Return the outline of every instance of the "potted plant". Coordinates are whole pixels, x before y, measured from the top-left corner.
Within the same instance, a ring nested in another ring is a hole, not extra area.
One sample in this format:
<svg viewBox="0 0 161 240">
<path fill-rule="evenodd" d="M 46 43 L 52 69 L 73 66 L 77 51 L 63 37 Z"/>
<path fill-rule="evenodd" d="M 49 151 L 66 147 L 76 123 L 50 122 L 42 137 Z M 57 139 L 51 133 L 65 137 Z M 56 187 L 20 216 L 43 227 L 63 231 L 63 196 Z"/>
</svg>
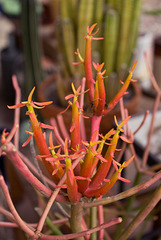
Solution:
<svg viewBox="0 0 161 240">
<path fill-rule="evenodd" d="M 104 64 L 93 63 L 96 73 L 96 82 L 95 85 L 91 77 L 91 57 L 89 53 L 84 64 L 88 89 L 85 90 L 84 85 L 85 77 L 82 81 L 82 85 L 76 88 L 72 82 L 72 93 L 66 96 L 69 105 L 72 109 L 72 115 L 70 131 L 70 135 L 66 129 L 62 121 L 59 117 L 59 125 L 64 135 L 62 137 L 58 130 L 53 118 L 50 125 L 39 123 L 34 109 L 40 109 L 52 103 L 50 102 L 34 102 L 32 99 L 35 88 L 33 88 L 28 97 L 27 101 L 20 102 L 18 85 L 15 76 L 12 80 L 17 93 L 17 100 L 15 106 L 9 106 L 10 109 L 15 109 L 16 116 L 19 112 L 19 108 L 27 106 L 27 114 L 31 122 L 32 131 L 26 131 L 29 135 L 28 139 L 23 145 L 24 148 L 34 137 L 38 152 L 35 157 L 44 164 L 48 171 L 51 178 L 41 175 L 35 167 L 18 149 L 17 140 L 14 145 L 11 141 L 13 137 L 17 139 L 18 133 L 18 117 L 15 118 L 14 126 L 9 134 L 4 128 L 1 138 L 1 145 L 0 152 L 7 155 L 17 169 L 35 189 L 39 198 L 37 211 L 40 216 L 38 223 L 34 224 L 26 223 L 19 215 L 14 206 L 7 186 L 1 174 L 0 184 L 10 211 L 8 211 L 1 207 L 0 212 L 8 218 L 10 222 L 1 222 L 0 225 L 6 227 L 18 227 L 22 229 L 30 239 L 75 239 L 79 240 L 90 239 L 111 239 L 128 240 L 132 233 L 136 232 L 137 236 L 141 235 L 135 231 L 142 223 L 146 223 L 145 218 L 152 212 L 159 202 L 161 198 L 161 187 L 160 183 L 146 199 L 146 204 L 133 205 L 138 193 L 151 186 L 161 179 L 161 171 L 155 172 L 160 167 L 156 165 L 155 169 L 147 169 L 146 163 L 149 144 L 148 144 L 142 165 L 138 162 L 133 145 L 133 133 L 129 131 L 127 124 L 130 118 L 122 103 L 121 108 L 123 119 L 118 123 L 115 116 L 116 129 L 112 129 L 103 136 L 99 130 L 102 117 L 107 108 L 105 104 L 105 87 L 104 83 L 105 75 Z M 91 117 L 91 131 L 88 142 L 86 140 L 84 132 L 83 113 L 83 98 L 86 93 L 90 101 L 93 101 Z M 132 186 L 125 191 L 120 192 L 119 188 L 114 191 L 114 187 L 118 181 L 125 182 L 127 185 L 130 181 L 122 176 L 125 169 L 129 169 L 132 175 L 132 169 L 138 170 L 132 181 Z M 119 92 L 110 103 L 108 107 L 111 110 L 117 102 L 122 99 L 132 79 L 132 74 L 136 66 L 136 62 L 129 72 L 128 77 Z M 88 33 L 86 39 L 90 54 L 91 41 L 95 38 L 93 32 L 95 24 L 88 28 Z M 122 153 L 125 153 L 126 146 L 131 149 L 131 153 L 127 160 L 120 162 Z M 60 209 L 58 214 L 52 211 L 52 206 L 54 202 L 59 202 Z M 118 146 L 118 141 L 123 141 L 119 155 L 116 154 Z M 60 224 L 67 224 L 69 232 L 67 233 L 61 228 Z M 43 129 L 47 129 L 50 131 L 49 138 L 43 134 Z M 161 95 L 160 89 L 156 88 L 158 95 L 156 103 L 157 105 Z M 112 226 L 115 226 L 115 232 L 104 231 Z M 146 181 L 140 178 L 143 174 L 148 177 Z M 130 168 L 129 165 L 135 162 L 134 167 Z M 158 105 L 154 108 L 154 116 Z M 109 218 L 106 223 L 104 216 Z M 53 143 L 53 131 L 55 138 Z M 137 207 L 133 211 L 133 206 Z M 102 207 L 106 204 L 106 208 Z"/>
</svg>

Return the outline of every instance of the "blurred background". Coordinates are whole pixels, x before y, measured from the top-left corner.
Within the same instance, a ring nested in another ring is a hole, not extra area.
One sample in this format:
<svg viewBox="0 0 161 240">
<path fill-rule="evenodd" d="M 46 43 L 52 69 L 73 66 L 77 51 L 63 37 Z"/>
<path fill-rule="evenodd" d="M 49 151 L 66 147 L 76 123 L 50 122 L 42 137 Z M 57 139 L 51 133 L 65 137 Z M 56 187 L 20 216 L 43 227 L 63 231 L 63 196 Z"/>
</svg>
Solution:
<svg viewBox="0 0 161 240">
<path fill-rule="evenodd" d="M 40 118 L 44 122 L 48 122 L 51 117 L 55 117 L 55 114 L 65 107 L 64 97 L 70 92 L 71 82 L 74 81 L 75 85 L 79 84 L 84 73 L 82 68 L 73 66 L 72 62 L 79 61 L 74 54 L 78 46 L 83 58 L 85 49 L 84 42 L 84 38 L 87 26 L 97 22 L 99 29 L 98 36 L 103 36 L 104 40 L 98 43 L 93 42 L 93 49 L 92 56 L 95 62 L 105 62 L 105 67 L 107 70 L 108 80 L 105 84 L 107 89 L 106 98 L 108 103 L 120 88 L 120 80 L 125 81 L 129 68 L 138 59 L 138 63 L 133 77 L 138 80 L 138 83 L 131 86 L 129 95 L 125 100 L 128 110 L 134 117 L 130 127 L 135 130 L 141 120 L 143 115 L 147 109 L 152 111 L 156 95 L 151 83 L 149 73 L 147 69 L 145 57 L 144 53 L 147 52 L 150 64 L 159 86 L 161 89 L 161 0 L 129 0 L 125 1 L 105 0 L 15 0 L 0 0 L 0 132 L 6 127 L 9 131 L 13 125 L 14 112 L 8 109 L 6 105 L 13 105 L 15 96 L 14 90 L 12 86 L 12 75 L 16 75 L 22 92 L 22 100 L 26 100 L 29 93 L 34 86 L 36 86 L 36 90 L 34 98 L 38 101 L 45 101 L 52 100 L 61 108 L 56 110 L 54 105 L 41 112 Z M 6 166 L 5 171 L 3 160 L 1 160 L 1 170 L 9 180 L 11 192 L 17 183 L 17 192 L 13 192 L 13 198 L 19 210 L 25 217 L 28 221 L 28 208 L 35 202 L 30 203 L 23 201 L 26 191 L 19 182 L 19 177 L 15 171 L 11 166 Z M 25 116 L 25 110 L 23 109 L 21 114 L 20 139 L 20 146 L 27 139 L 23 131 L 30 127 Z M 159 110 L 156 125 L 156 131 L 157 137 L 153 140 L 154 144 L 159 141 L 161 133 L 160 116 Z M 161 152 L 160 143 L 151 156 L 152 160 L 158 161 Z M 117 108 L 108 117 L 112 123 L 113 115 L 121 116 Z M 145 145 L 141 145 L 140 140 L 136 139 L 137 146 L 142 153 Z M 107 131 L 111 126 L 107 127 L 107 120 L 104 120 L 105 124 L 100 130 Z M 13 238 L 13 233 L 9 232 L 8 240 Z M 19 231 L 17 239 L 24 239 Z M 88 111 L 89 105 L 88 100 L 84 109 Z M 67 115 L 68 125 L 70 120 Z M 33 221 L 37 219 L 33 215 Z M 30 188 L 27 192 L 33 191 Z"/>
</svg>

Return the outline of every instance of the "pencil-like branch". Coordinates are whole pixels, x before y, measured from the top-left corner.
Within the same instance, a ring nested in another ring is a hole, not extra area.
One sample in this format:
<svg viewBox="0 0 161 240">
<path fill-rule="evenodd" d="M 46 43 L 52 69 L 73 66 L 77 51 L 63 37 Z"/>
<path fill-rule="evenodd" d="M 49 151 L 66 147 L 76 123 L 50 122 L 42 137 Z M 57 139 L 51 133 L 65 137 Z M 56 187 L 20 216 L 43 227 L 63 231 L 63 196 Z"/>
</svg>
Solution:
<svg viewBox="0 0 161 240">
<path fill-rule="evenodd" d="M 160 179 L 161 179 L 161 170 L 149 179 L 147 181 L 143 181 L 145 182 L 139 184 L 134 187 L 127 190 L 121 193 L 114 196 L 105 198 L 88 203 L 83 203 L 83 207 L 86 208 L 87 208 L 100 205 L 104 205 L 112 203 L 126 198 L 131 196 L 141 191 L 146 189 L 150 186 L 152 185 Z"/>
</svg>

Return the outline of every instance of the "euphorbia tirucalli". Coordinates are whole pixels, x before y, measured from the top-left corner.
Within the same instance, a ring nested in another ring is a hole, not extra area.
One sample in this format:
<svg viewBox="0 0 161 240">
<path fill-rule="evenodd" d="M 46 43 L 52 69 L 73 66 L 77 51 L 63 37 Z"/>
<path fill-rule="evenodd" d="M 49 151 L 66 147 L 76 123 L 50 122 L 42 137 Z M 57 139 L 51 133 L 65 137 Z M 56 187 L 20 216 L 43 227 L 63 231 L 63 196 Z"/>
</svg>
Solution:
<svg viewBox="0 0 161 240">
<path fill-rule="evenodd" d="M 116 130 L 113 129 L 107 133 L 105 137 L 103 136 L 99 137 L 98 133 L 99 131 L 99 124 L 103 115 L 114 107 L 125 93 L 130 82 L 133 70 L 135 66 L 135 64 L 129 72 L 129 76 L 116 96 L 109 104 L 108 110 L 105 104 L 105 99 L 104 76 L 106 70 L 102 71 L 104 64 L 92 63 L 97 72 L 96 81 L 93 78 L 91 62 L 91 40 L 99 40 L 93 37 L 94 33 L 92 32 L 96 24 L 95 24 L 87 28 L 86 45 L 86 49 L 85 60 L 81 59 L 85 69 L 87 92 L 89 99 L 92 103 L 92 120 L 91 139 L 89 143 L 81 141 L 81 136 L 80 117 L 83 113 L 83 109 L 80 108 L 78 98 L 85 92 L 81 92 L 81 86 L 76 90 L 73 83 L 72 85 L 73 93 L 65 97 L 72 109 L 72 119 L 70 131 L 71 135 L 70 139 L 66 138 L 64 144 L 58 147 L 53 156 L 47 145 L 46 140 L 42 132 L 41 126 L 51 130 L 55 127 L 45 125 L 38 122 L 34 109 L 35 108 L 42 108 L 51 103 L 51 102 L 38 103 L 32 101 L 33 89 L 28 97 L 28 101 L 9 107 L 11 109 L 26 106 L 28 110 L 27 114 L 30 118 L 32 129 L 29 139 L 33 136 L 35 140 L 39 153 L 39 157 L 44 163 L 47 169 L 51 175 L 56 185 L 65 173 L 67 177 L 65 184 L 63 184 L 62 188 L 67 188 L 68 197 L 71 202 L 78 202 L 84 196 L 89 198 L 92 197 L 99 197 L 107 193 L 118 179 L 127 182 L 129 181 L 122 178 L 120 174 L 123 168 L 127 166 L 131 159 L 127 162 L 121 165 L 114 160 L 114 158 L 120 131 L 124 131 L 120 128 L 125 124 L 126 124 L 130 117 L 127 118 L 118 125 Z M 108 180 L 107 176 L 112 163 L 116 169 L 116 171 L 113 176 Z M 80 157 L 82 158 L 74 170 L 71 162 Z M 111 139 L 108 147 L 104 156 L 102 156 L 102 152 L 107 140 Z M 65 151 L 62 153 L 62 149 Z"/>
<path fill-rule="evenodd" d="M 121 176 L 121 172 L 130 164 L 134 157 L 134 155 L 128 160 L 121 164 L 115 158 L 119 139 L 131 144 L 131 142 L 122 135 L 124 127 L 129 122 L 130 115 L 118 123 L 116 117 L 114 117 L 116 128 L 111 130 L 104 136 L 99 132 L 99 128 L 102 117 L 115 106 L 127 91 L 130 82 L 133 81 L 132 76 L 136 63 L 131 68 L 127 77 L 120 90 L 110 102 L 106 105 L 104 81 L 106 70 L 103 69 L 105 63 L 94 63 L 91 59 L 91 44 L 93 40 L 102 40 L 102 38 L 95 38 L 94 36 L 98 31 L 98 29 L 93 33 L 96 23 L 87 29 L 85 59 L 81 57 L 79 50 L 76 52 L 81 62 L 73 64 L 84 64 L 85 78 L 82 79 L 82 85 L 76 89 L 72 82 L 72 93 L 65 98 L 68 102 L 68 108 L 71 108 L 72 114 L 71 124 L 68 134 L 63 122 L 58 120 L 59 127 L 65 130 L 62 138 L 54 119 L 51 119 L 51 125 L 44 124 L 39 122 L 34 109 L 41 109 L 52 102 L 45 102 L 41 103 L 35 102 L 32 99 L 35 88 L 32 89 L 27 101 L 24 101 L 13 106 L 9 106 L 10 109 L 15 109 L 26 106 L 27 110 L 26 114 L 30 117 L 32 131 L 26 131 L 29 135 L 28 140 L 23 145 L 24 148 L 33 137 L 35 140 L 38 152 L 37 159 L 43 162 L 52 178 L 55 189 L 54 191 L 41 183 L 30 171 L 22 161 L 20 156 L 13 145 L 10 141 L 16 129 L 15 127 L 8 136 L 4 130 L 1 139 L 2 147 L 1 149 L 14 163 L 18 169 L 35 188 L 46 196 L 51 197 L 37 227 L 37 231 L 34 232 L 23 225 L 25 231 L 31 236 L 38 238 L 47 239 L 41 232 L 45 219 L 54 200 L 61 202 L 66 202 L 71 204 L 71 228 L 73 232 L 80 232 L 87 228 L 80 209 L 82 203 L 86 204 L 87 199 L 102 198 L 114 185 L 118 180 L 129 183 L 129 181 Z M 83 118 L 86 117 L 83 108 L 82 100 L 85 94 L 88 95 L 91 106 L 91 133 L 88 141 L 81 136 L 84 131 L 84 123 Z M 75 237 L 82 240 L 83 232 L 76 235 L 72 235 L 62 238 L 48 238 L 51 239 L 71 239 Z M 47 128 L 50 132 L 48 140 L 42 130 Z M 155 182 L 160 178 L 159 174 L 151 181 Z M 93 228 L 89 234 L 93 232 L 101 229 L 101 219 L 100 226 L 97 230 Z M 96 79 L 93 78 L 93 67 L 96 72 Z M 56 141 L 53 142 L 53 133 L 54 132 Z M 119 223 L 121 220 L 119 217 L 115 223 Z M 99 238 L 102 239 L 101 230 Z M 86 82 L 86 90 L 83 84 Z M 94 201 L 92 206 L 99 200 Z M 113 175 L 110 169 L 114 170 Z M 102 225 L 103 229 L 106 225 Z"/>
</svg>

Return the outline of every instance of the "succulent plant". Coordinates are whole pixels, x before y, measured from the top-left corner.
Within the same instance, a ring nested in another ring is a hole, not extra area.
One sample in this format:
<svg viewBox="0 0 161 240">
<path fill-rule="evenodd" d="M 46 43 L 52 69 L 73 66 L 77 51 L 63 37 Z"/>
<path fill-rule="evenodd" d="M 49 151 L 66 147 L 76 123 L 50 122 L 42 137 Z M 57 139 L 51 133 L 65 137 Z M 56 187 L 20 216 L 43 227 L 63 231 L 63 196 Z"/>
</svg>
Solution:
<svg viewBox="0 0 161 240">
<path fill-rule="evenodd" d="M 117 122 L 116 116 L 114 117 L 116 129 L 113 128 L 104 135 L 100 131 L 100 123 L 105 113 L 113 109 L 127 91 L 130 83 L 136 81 L 131 78 L 137 62 L 132 67 L 129 72 L 128 76 L 119 91 L 111 101 L 107 107 L 105 103 L 105 94 L 104 77 L 106 70 L 103 70 L 104 64 L 92 63 L 96 71 L 96 81 L 92 78 L 91 44 L 94 40 L 101 40 L 95 36 L 97 29 L 94 33 L 95 24 L 87 28 L 85 55 L 84 61 L 77 49 L 76 53 L 80 59 L 80 63 L 76 63 L 77 67 L 82 64 L 85 70 L 85 76 L 82 80 L 82 84 L 77 89 L 72 82 L 72 92 L 65 98 L 72 109 L 71 126 L 67 130 L 62 119 L 59 115 L 58 121 L 51 119 L 51 124 L 46 124 L 39 122 L 34 109 L 41 109 L 52 103 L 51 101 L 45 102 L 36 102 L 32 100 L 35 87 L 30 91 L 27 101 L 21 101 L 21 92 L 15 75 L 12 82 L 16 92 L 16 98 L 15 105 L 7 107 L 15 110 L 14 124 L 10 133 L 4 129 L 1 136 L 0 157 L 3 153 L 12 162 L 18 172 L 34 187 L 37 198 L 37 206 L 35 209 L 40 216 L 37 223 L 32 223 L 32 213 L 31 216 L 31 222 L 24 221 L 16 209 L 12 200 L 8 187 L 0 172 L 0 186 L 9 210 L 0 205 L 0 213 L 4 215 L 9 221 L 0 221 L 0 227 L 18 227 L 26 234 L 29 239 L 63 240 L 68 239 L 83 240 L 106 239 L 125 240 L 135 233 L 134 237 L 137 239 L 141 237 L 149 219 L 155 220 L 160 214 L 161 186 L 159 183 L 161 176 L 160 164 L 158 163 L 154 166 L 149 168 L 147 163 L 151 140 L 154 129 L 154 120 L 161 96 L 161 92 L 151 71 L 152 83 L 157 94 L 148 136 L 145 152 L 142 161 L 138 161 L 136 153 L 133 144 L 134 136 L 143 125 L 148 114 L 147 111 L 142 122 L 135 132 L 132 132 L 127 124 L 130 118 L 122 103 L 120 105 L 121 111 L 123 116 L 121 122 Z M 20 108 L 27 107 L 26 113 L 30 120 L 31 126 L 31 130 L 26 132 L 29 136 L 26 142 L 21 146 L 24 147 L 30 142 L 31 151 L 33 151 L 34 158 L 42 162 L 48 171 L 50 179 L 40 171 L 39 164 L 34 165 L 28 158 L 19 151 L 19 124 Z M 84 104 L 84 94 L 88 95 L 89 101 L 93 103 L 92 110 L 90 118 L 91 122 L 89 142 L 84 134 L 85 130 L 84 120 L 83 102 Z M 114 191 L 109 192 L 118 181 L 124 182 L 128 184 L 130 180 L 122 176 L 122 172 L 129 170 L 132 186 L 123 192 L 119 187 Z M 144 189 L 145 197 L 144 195 L 145 202 L 141 201 L 143 195 L 135 195 Z M 112 233 L 103 229 L 113 226 L 116 227 Z M 52 209 L 53 203 L 57 203 L 58 208 Z M 46 135 L 45 129 L 49 129 L 50 135 Z M 63 227 L 67 224 L 69 233 Z M 121 160 L 123 153 L 127 158 Z M 128 166 L 134 161 L 133 168 Z M 108 213 L 108 220 L 106 220 L 105 213 Z M 122 142 L 121 149 L 117 144 Z M 150 186 L 149 193 L 145 191 Z M 142 224 L 141 231 L 137 229 Z M 154 189 L 150 188 L 155 183 Z M 87 91 L 85 88 L 85 81 L 87 86 Z M 105 204 L 106 208 L 102 209 Z"/>
<path fill-rule="evenodd" d="M 61 78 L 58 79 L 58 90 L 62 105 L 64 105 L 64 98 L 71 90 L 71 81 L 75 80 L 75 85 L 79 86 L 83 74 L 83 69 L 81 66 L 76 68 L 71 64 L 76 61 L 72 50 L 78 48 L 81 53 L 84 53 L 85 49 L 85 45 L 81 38 L 86 32 L 86 26 L 90 25 L 92 22 L 96 22 L 100 30 L 100 36 L 104 37 L 104 42 L 94 42 L 93 45 L 92 56 L 95 62 L 105 62 L 108 76 L 108 78 L 105 82 L 107 92 L 106 95 L 107 103 L 111 100 L 119 90 L 121 86 L 120 83 L 120 79 L 124 80 L 126 79 L 133 54 L 138 32 L 138 26 L 141 4 L 141 0 L 98 0 L 81 0 L 77 1 L 69 0 L 62 0 L 58 2 L 53 0 L 51 0 L 53 8 L 57 8 L 57 23 L 56 27 L 58 46 L 58 56 L 61 68 Z"/>
<path fill-rule="evenodd" d="M 38 18 L 41 11 L 41 6 L 39 5 L 38 4 L 36 0 L 21 0 L 21 5 L 20 3 L 21 11 L 21 26 L 22 38 L 24 55 L 25 75 L 25 89 L 27 94 L 32 87 L 34 86 L 38 86 L 43 79 L 43 73 L 41 63 L 41 53 L 40 40 L 38 30 L 39 25 Z"/>
</svg>

